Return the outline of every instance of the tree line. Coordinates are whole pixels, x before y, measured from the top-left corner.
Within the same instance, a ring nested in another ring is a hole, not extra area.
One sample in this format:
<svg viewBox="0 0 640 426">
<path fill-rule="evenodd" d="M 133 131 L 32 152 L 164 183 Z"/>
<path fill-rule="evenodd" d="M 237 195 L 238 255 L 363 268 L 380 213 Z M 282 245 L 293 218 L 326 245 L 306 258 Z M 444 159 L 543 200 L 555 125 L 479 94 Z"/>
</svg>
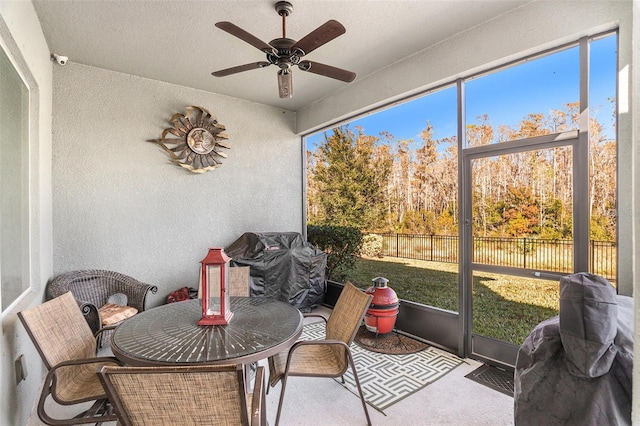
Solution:
<svg viewBox="0 0 640 426">
<path fill-rule="evenodd" d="M 418 141 L 411 139 L 398 139 L 388 132 L 382 132 L 377 136 L 367 135 L 362 127 L 341 126 L 324 133 L 324 139 L 314 151 L 307 153 L 307 215 L 309 224 L 351 226 L 371 232 L 392 232 L 437 235 L 458 235 L 458 145 L 456 136 L 437 139 L 430 123 L 426 122 Z M 588 165 L 576 164 L 571 147 L 560 147 L 472 160 L 473 233 L 478 236 L 522 237 L 526 236 L 557 239 L 570 238 L 572 234 L 572 209 L 581 207 L 573 205 L 573 167 L 589 167 L 589 207 L 591 214 L 591 239 L 614 241 L 616 234 L 616 141 L 607 138 L 600 123 L 594 118 L 590 118 L 590 156 Z M 472 147 L 578 129 L 579 103 L 570 103 L 547 114 L 533 113 L 526 115 L 516 127 L 493 126 L 488 115 L 477 117 L 476 122 L 466 126 L 467 147 Z"/>
</svg>

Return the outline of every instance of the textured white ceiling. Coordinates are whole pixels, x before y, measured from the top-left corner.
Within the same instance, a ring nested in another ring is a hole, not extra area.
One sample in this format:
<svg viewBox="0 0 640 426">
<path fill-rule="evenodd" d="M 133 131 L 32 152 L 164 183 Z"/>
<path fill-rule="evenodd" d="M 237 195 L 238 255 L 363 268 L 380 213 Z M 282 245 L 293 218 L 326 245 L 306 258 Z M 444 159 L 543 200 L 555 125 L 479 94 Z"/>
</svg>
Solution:
<svg viewBox="0 0 640 426">
<path fill-rule="evenodd" d="M 220 78 L 212 76 L 210 72 L 238 65 L 265 60 L 264 54 L 252 46 L 214 26 L 217 21 L 230 21 L 266 42 L 282 36 L 281 21 L 274 8 L 276 1 L 267 0 L 167 1 L 152 0 L 98 1 L 76 0 L 34 0 L 34 5 L 52 53 L 68 56 L 70 61 L 231 96 L 294 111 L 298 110 L 344 87 L 347 83 L 294 69 L 294 98 L 280 100 L 277 89 L 276 68 L 272 66 Z M 346 33 L 312 52 L 304 58 L 356 72 L 359 79 L 452 36 L 523 5 L 528 1 L 507 0 L 441 1 L 431 0 L 393 1 L 365 0 L 293 0 L 294 11 L 287 19 L 287 37 L 298 40 L 330 19 L 336 19 L 346 27 Z"/>
</svg>

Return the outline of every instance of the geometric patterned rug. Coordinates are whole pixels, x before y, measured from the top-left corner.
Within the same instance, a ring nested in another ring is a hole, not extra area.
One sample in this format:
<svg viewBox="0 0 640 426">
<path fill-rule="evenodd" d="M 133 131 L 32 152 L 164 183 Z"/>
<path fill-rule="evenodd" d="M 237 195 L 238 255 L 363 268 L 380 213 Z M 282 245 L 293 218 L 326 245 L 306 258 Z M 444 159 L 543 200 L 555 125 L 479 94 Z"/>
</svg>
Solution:
<svg viewBox="0 0 640 426">
<path fill-rule="evenodd" d="M 452 354 L 434 347 L 430 346 L 423 350 L 412 354 L 394 355 L 378 353 L 367 350 L 354 343 L 350 347 L 366 401 L 371 406 L 384 414 L 385 409 L 401 400 L 418 391 L 447 374 L 464 361 Z M 325 335 L 325 325 L 323 321 L 305 325 L 300 340 L 310 340 L 323 339 Z M 348 369 L 344 376 L 345 382 L 344 386 L 357 397 L 358 395 L 351 369 Z M 342 384 L 340 378 L 336 378 L 337 383 Z"/>
</svg>

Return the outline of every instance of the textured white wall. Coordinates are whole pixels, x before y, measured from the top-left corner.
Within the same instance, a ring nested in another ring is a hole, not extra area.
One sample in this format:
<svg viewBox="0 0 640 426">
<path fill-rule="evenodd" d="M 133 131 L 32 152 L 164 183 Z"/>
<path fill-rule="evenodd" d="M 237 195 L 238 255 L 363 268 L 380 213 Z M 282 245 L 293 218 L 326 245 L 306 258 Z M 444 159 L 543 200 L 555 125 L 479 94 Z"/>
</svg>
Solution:
<svg viewBox="0 0 640 426">
<path fill-rule="evenodd" d="M 274 108 L 174 85 L 69 62 L 65 67 L 54 66 L 53 164 L 54 240 L 54 272 L 94 268 L 115 270 L 159 286 L 158 294 L 150 299 L 150 307 L 163 302 L 169 292 L 183 286 L 197 287 L 198 262 L 206 255 L 208 247 L 227 246 L 244 232 L 302 231 L 302 144 L 293 131 L 295 114 Z M 207 108 L 226 127 L 231 149 L 227 151 L 228 157 L 220 168 L 203 174 L 194 174 L 170 163 L 166 152 L 145 140 L 159 138 L 173 113 L 183 113 L 190 104 Z"/>
</svg>

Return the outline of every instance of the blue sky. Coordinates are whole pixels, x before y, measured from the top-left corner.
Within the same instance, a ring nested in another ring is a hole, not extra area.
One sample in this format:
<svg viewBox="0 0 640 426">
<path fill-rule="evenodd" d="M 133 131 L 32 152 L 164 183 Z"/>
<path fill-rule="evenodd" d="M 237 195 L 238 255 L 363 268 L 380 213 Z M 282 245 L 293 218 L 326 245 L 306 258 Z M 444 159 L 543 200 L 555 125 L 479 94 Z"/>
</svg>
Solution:
<svg viewBox="0 0 640 426">
<path fill-rule="evenodd" d="M 564 103 L 579 101 L 579 52 L 577 46 L 569 49 L 522 63 L 507 69 L 466 81 L 465 87 L 467 104 L 466 116 L 467 124 L 477 123 L 476 117 L 487 113 L 495 129 L 502 124 L 514 127 L 529 113 L 548 113 L 553 109 L 560 109 Z M 433 127 L 435 139 L 456 135 L 456 92 L 455 85 L 405 103 L 350 122 L 350 129 L 361 126 L 366 134 L 378 136 L 381 131 L 388 131 L 397 139 L 414 139 L 413 149 L 421 146 L 420 133 L 426 126 L 428 120 Z M 609 36 L 592 42 L 590 52 L 590 95 L 590 110 L 604 127 L 608 137 L 613 138 L 615 133 L 612 118 L 612 104 L 606 99 L 615 96 L 616 82 L 616 36 Z M 307 137 L 307 149 L 312 150 L 324 139 L 323 131 Z"/>
</svg>

